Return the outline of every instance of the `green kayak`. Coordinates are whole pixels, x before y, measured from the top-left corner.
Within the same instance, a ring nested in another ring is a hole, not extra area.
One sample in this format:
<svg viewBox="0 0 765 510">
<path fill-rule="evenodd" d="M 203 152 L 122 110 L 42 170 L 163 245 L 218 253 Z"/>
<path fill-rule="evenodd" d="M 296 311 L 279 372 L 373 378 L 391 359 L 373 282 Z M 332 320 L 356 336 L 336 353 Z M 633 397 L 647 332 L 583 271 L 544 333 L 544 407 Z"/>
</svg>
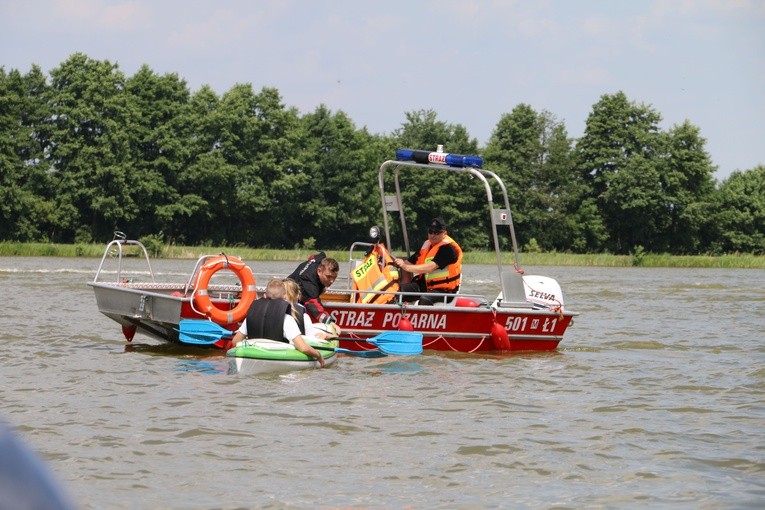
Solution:
<svg viewBox="0 0 765 510">
<path fill-rule="evenodd" d="M 249 339 L 238 343 L 237 346 L 227 351 L 227 356 L 231 370 L 243 374 L 257 374 L 286 372 L 303 369 L 320 368 L 319 362 L 297 350 L 293 345 L 287 343 L 265 339 Z M 337 360 L 338 354 L 331 349 L 337 348 L 339 342 L 333 341 L 311 340 L 310 345 L 320 350 L 325 361 L 325 367 L 331 366 Z"/>
</svg>

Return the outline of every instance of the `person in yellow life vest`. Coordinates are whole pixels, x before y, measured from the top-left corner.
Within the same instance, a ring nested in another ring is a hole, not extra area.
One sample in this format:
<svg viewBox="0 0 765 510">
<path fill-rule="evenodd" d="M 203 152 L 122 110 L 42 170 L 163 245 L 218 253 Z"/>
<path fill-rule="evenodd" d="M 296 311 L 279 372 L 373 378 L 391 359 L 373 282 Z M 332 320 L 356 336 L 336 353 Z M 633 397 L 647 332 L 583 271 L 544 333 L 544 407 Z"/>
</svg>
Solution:
<svg viewBox="0 0 765 510">
<path fill-rule="evenodd" d="M 356 302 L 368 304 L 385 304 L 395 299 L 395 293 L 399 291 L 399 273 L 394 264 L 393 258 L 382 243 L 377 243 L 371 246 L 364 259 L 350 274 L 353 284 L 353 290 L 359 290 L 356 294 Z"/>
<path fill-rule="evenodd" d="M 419 299 L 419 304 L 431 305 L 436 301 L 441 302 L 441 299 L 435 296 L 423 296 L 422 293 L 433 293 L 454 294 L 459 291 L 461 279 L 463 253 L 461 247 L 448 235 L 446 223 L 440 218 L 433 218 L 430 222 L 428 228 L 428 237 L 418 252 L 414 253 L 408 259 L 398 258 L 394 260 L 395 265 L 402 270 L 415 275 L 411 282 L 401 284 L 401 291 L 408 293 L 404 297 L 404 301 L 414 301 Z M 454 296 L 444 296 L 443 302 L 449 302 Z"/>
</svg>

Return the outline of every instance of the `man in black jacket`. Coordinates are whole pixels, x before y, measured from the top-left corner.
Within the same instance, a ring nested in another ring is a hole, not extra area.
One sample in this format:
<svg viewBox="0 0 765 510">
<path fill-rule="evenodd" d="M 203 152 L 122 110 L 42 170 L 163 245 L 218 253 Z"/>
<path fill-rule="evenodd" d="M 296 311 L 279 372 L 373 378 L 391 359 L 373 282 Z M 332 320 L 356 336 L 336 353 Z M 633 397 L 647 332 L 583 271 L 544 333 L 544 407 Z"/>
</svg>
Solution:
<svg viewBox="0 0 765 510">
<path fill-rule="evenodd" d="M 301 292 L 300 302 L 304 305 L 309 315 L 314 321 L 322 323 L 334 322 L 333 318 L 324 308 L 319 298 L 326 288 L 332 285 L 337 277 L 339 269 L 339 264 L 335 259 L 326 257 L 324 251 L 310 257 L 307 261 L 300 264 L 288 277 L 299 285 Z M 339 328 L 335 325 L 338 335 L 340 332 Z"/>
</svg>

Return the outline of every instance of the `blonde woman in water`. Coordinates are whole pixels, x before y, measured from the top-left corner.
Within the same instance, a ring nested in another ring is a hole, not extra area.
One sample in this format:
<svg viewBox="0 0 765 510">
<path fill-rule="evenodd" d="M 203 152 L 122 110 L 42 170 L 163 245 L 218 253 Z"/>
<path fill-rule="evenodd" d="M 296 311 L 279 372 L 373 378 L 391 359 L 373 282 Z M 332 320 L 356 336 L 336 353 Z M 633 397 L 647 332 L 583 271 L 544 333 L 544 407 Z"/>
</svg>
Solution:
<svg viewBox="0 0 765 510">
<path fill-rule="evenodd" d="M 329 339 L 338 335 L 320 330 L 315 327 L 311 319 L 304 306 L 299 303 L 300 297 L 300 289 L 297 283 L 288 278 L 283 280 L 286 293 L 285 298 L 292 306 L 292 314 L 304 335 L 322 339 Z M 332 327 L 334 325 L 330 324 L 328 326 Z"/>
</svg>

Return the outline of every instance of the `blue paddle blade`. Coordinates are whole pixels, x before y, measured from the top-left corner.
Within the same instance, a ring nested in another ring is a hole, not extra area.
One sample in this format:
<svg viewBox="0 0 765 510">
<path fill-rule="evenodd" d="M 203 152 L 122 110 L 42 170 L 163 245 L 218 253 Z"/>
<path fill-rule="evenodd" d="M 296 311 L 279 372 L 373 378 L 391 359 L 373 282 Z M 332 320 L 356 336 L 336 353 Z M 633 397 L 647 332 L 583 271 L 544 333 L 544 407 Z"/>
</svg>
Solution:
<svg viewBox="0 0 765 510">
<path fill-rule="evenodd" d="M 368 342 L 378 346 L 381 350 L 387 354 L 402 355 L 417 355 L 423 352 L 422 342 L 423 334 L 409 331 L 386 331 L 376 336 L 365 340 Z"/>
<path fill-rule="evenodd" d="M 220 340 L 220 337 L 214 337 L 199 335 L 192 335 L 186 334 L 181 332 L 179 336 L 179 341 L 183 343 L 189 344 L 202 345 L 211 345 Z"/>
<path fill-rule="evenodd" d="M 179 323 L 179 340 L 184 343 L 202 345 L 211 345 L 223 338 L 231 336 L 235 333 L 210 321 L 206 320 L 183 319 Z"/>
<path fill-rule="evenodd" d="M 220 337 L 233 334 L 233 332 L 211 321 L 202 319 L 184 319 L 179 322 L 179 331 L 189 334 L 194 334 L 217 335 Z"/>
</svg>

